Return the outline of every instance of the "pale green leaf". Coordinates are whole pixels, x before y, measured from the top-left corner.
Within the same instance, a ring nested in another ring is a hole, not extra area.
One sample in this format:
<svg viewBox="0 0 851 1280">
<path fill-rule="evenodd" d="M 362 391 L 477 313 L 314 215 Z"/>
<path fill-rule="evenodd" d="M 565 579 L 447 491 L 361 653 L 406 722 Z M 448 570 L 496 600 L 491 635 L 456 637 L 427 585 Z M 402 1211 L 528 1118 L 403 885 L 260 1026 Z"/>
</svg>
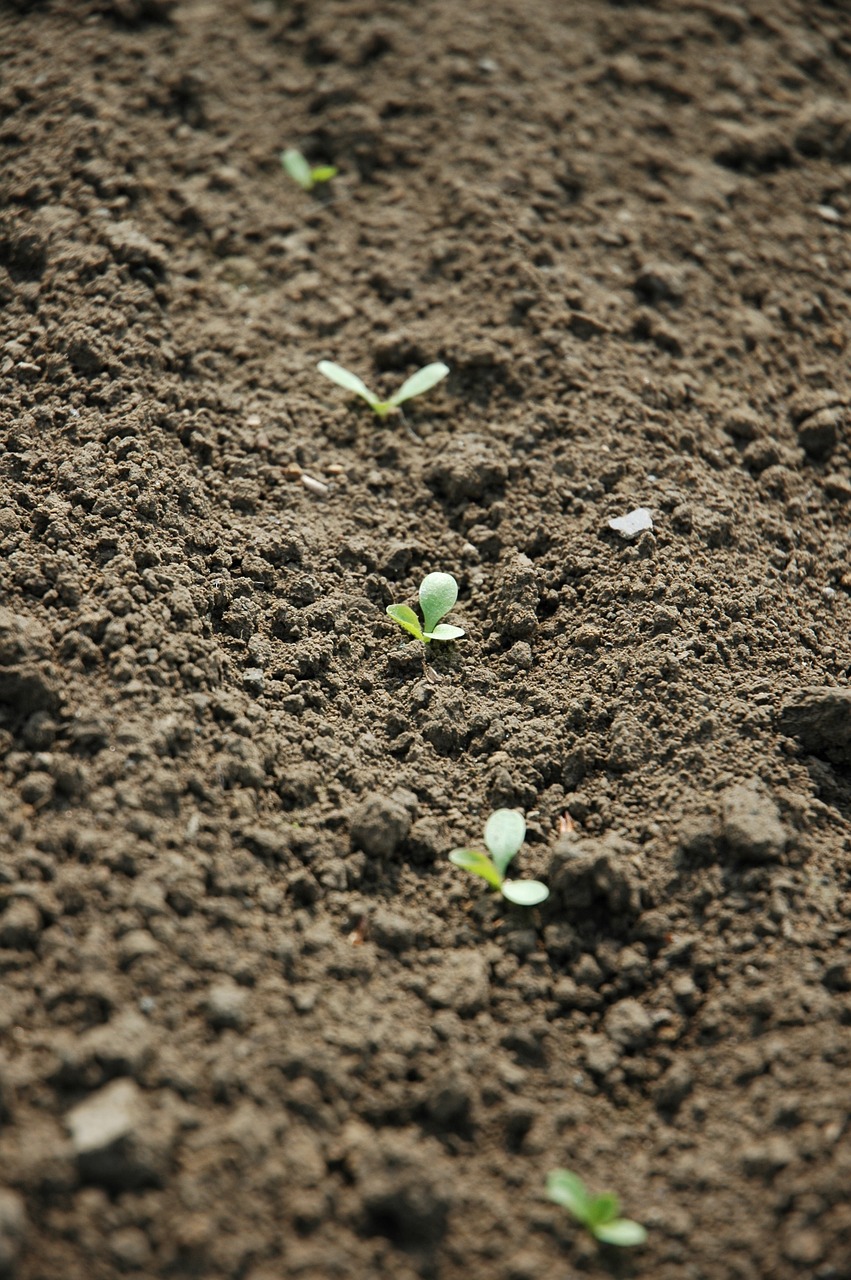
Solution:
<svg viewBox="0 0 851 1280">
<path fill-rule="evenodd" d="M 627 1219 L 616 1219 L 616 1220 L 597 1227 L 594 1231 L 596 1238 L 604 1243 L 625 1247 L 641 1245 L 647 1241 L 647 1231 L 640 1223 Z"/>
<path fill-rule="evenodd" d="M 424 633 L 425 639 L 430 640 L 447 641 L 456 639 L 466 635 L 463 629 L 450 624 L 438 623 L 431 632 Z"/>
<path fill-rule="evenodd" d="M 526 825 L 522 814 L 516 810 L 500 809 L 491 814 L 486 825 L 484 835 L 485 843 L 500 873 L 504 876 L 507 867 L 519 850 L 525 837 Z"/>
<path fill-rule="evenodd" d="M 587 1222 L 590 1209 L 590 1198 L 583 1180 L 576 1174 L 564 1169 L 551 1171 L 547 1178 L 546 1189 L 549 1199 L 564 1208 L 582 1222 Z"/>
<path fill-rule="evenodd" d="M 590 1204 L 589 1224 L 593 1229 L 611 1222 L 617 1218 L 620 1210 L 620 1203 L 618 1197 L 614 1193 L 604 1192 L 593 1197 Z"/>
<path fill-rule="evenodd" d="M 333 362 L 323 360 L 318 363 L 317 368 L 320 373 L 338 386 L 363 398 L 377 412 L 382 403 L 360 378 L 343 367 Z"/>
<path fill-rule="evenodd" d="M 386 607 L 386 613 L 401 626 L 416 638 L 423 641 L 424 637 L 420 622 L 413 610 L 409 606 L 392 604 Z"/>
<path fill-rule="evenodd" d="M 391 398 L 390 402 L 395 406 L 399 406 L 404 402 L 429 390 L 450 373 L 448 366 L 441 362 L 434 362 L 422 368 L 408 378 Z"/>
<path fill-rule="evenodd" d="M 456 580 L 449 574 L 437 572 L 426 576 L 419 589 L 419 600 L 424 620 L 423 631 L 428 634 L 433 634 L 435 626 L 450 610 L 455 604 L 458 594 L 458 586 Z"/>
<path fill-rule="evenodd" d="M 531 907 L 539 905 L 549 897 L 549 889 L 539 881 L 514 881 L 505 879 L 502 884 L 501 892 L 507 900 L 518 906 Z"/>
<path fill-rule="evenodd" d="M 450 861 L 455 865 L 485 879 L 490 884 L 495 888 L 500 888 L 501 880 L 499 874 L 490 859 L 482 851 L 467 849 L 456 849 L 449 853 Z"/>
<path fill-rule="evenodd" d="M 301 152 L 294 148 L 289 148 L 282 153 L 281 162 L 284 169 L 291 178 L 303 189 L 307 191 L 311 190 L 315 180 L 309 164 Z"/>
</svg>

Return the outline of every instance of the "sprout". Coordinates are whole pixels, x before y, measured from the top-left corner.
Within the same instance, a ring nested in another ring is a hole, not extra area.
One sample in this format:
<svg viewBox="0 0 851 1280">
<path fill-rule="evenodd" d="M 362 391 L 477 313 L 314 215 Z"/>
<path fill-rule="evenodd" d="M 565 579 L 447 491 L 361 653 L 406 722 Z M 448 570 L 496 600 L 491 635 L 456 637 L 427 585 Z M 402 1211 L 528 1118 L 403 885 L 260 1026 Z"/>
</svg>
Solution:
<svg viewBox="0 0 851 1280">
<path fill-rule="evenodd" d="M 337 167 L 329 165 L 311 166 L 300 151 L 294 148 L 290 148 L 281 153 L 281 162 L 284 169 L 291 178 L 305 191 L 311 191 L 315 185 L 330 181 L 338 172 Z"/>
<path fill-rule="evenodd" d="M 460 628 L 440 621 L 453 607 L 458 597 L 458 586 L 456 580 L 449 574 L 438 572 L 426 575 L 419 589 L 419 602 L 423 617 L 422 625 L 410 606 L 390 604 L 386 610 L 387 614 L 414 637 L 426 644 L 433 640 L 446 641 L 457 639 L 466 633 Z"/>
<path fill-rule="evenodd" d="M 484 830 L 484 842 L 490 855 L 475 849 L 455 849 L 448 855 L 453 864 L 483 878 L 509 901 L 518 906 L 535 906 L 546 900 L 550 891 L 539 881 L 507 880 L 505 873 L 508 866 L 519 850 L 525 838 L 526 826 L 524 816 L 518 810 L 498 809 L 490 815 Z"/>
<path fill-rule="evenodd" d="M 548 1174 L 546 1187 L 548 1198 L 565 1209 L 580 1222 L 601 1242 L 625 1247 L 643 1244 L 647 1237 L 646 1229 L 640 1224 L 632 1220 L 619 1217 L 620 1207 L 619 1199 L 615 1194 L 607 1192 L 592 1196 L 579 1176 L 565 1169 L 557 1169 Z"/>
<path fill-rule="evenodd" d="M 429 390 L 449 374 L 449 367 L 441 362 L 432 363 L 422 368 L 408 378 L 393 396 L 382 402 L 365 384 L 359 377 L 334 362 L 323 360 L 317 366 L 319 372 L 340 387 L 355 394 L 364 399 L 376 415 L 383 417 L 396 412 L 404 402 Z"/>
</svg>

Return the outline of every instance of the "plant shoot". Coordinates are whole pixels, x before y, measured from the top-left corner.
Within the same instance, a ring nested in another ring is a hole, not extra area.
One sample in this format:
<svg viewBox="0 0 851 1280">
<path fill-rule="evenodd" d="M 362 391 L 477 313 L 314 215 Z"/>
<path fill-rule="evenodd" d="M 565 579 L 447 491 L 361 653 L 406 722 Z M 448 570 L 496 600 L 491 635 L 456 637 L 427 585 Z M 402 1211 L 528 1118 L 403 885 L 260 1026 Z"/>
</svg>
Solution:
<svg viewBox="0 0 851 1280">
<path fill-rule="evenodd" d="M 415 638 L 428 645 L 432 640 L 445 641 L 457 639 L 465 634 L 464 630 L 454 625 L 444 623 L 440 620 L 453 608 L 458 596 L 458 584 L 451 574 L 437 572 L 426 575 L 419 589 L 419 603 L 423 618 L 422 625 L 413 609 L 408 606 L 391 604 L 387 606 L 386 613 Z"/>
<path fill-rule="evenodd" d="M 513 880 L 506 878 L 506 870 L 524 842 L 526 830 L 525 818 L 518 810 L 500 809 L 490 814 L 484 830 L 484 841 L 488 853 L 475 849 L 455 849 L 448 855 L 453 864 L 482 878 L 514 905 L 534 907 L 545 901 L 549 895 L 549 889 L 539 881 Z"/>
<path fill-rule="evenodd" d="M 290 148 L 281 153 L 281 163 L 287 175 L 304 190 L 310 192 L 317 185 L 330 181 L 339 172 L 335 166 L 329 165 L 311 166 L 300 151 L 294 148 Z"/>
<path fill-rule="evenodd" d="M 396 393 L 387 400 L 383 401 L 371 391 L 359 377 L 334 362 L 323 360 L 317 365 L 318 371 L 335 384 L 365 400 L 375 414 L 381 417 L 397 412 L 405 401 L 428 391 L 449 374 L 449 367 L 441 362 L 432 363 L 422 368 L 405 380 Z"/>
<path fill-rule="evenodd" d="M 643 1244 L 648 1236 L 646 1230 L 640 1223 L 620 1217 L 620 1201 L 614 1193 L 606 1192 L 591 1196 L 582 1179 L 576 1174 L 564 1169 L 557 1169 L 548 1174 L 546 1189 L 549 1199 L 566 1210 L 589 1230 L 594 1237 L 603 1243 L 625 1247 Z"/>
</svg>

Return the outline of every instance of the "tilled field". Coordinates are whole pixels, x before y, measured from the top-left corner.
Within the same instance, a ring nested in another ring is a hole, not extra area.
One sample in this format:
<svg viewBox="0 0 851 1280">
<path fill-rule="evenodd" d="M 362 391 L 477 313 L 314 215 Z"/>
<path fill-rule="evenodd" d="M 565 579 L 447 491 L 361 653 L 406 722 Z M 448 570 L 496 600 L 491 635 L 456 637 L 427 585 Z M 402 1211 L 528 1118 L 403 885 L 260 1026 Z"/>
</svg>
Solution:
<svg viewBox="0 0 851 1280">
<path fill-rule="evenodd" d="M 851 1275 L 851 449 L 848 356 L 851 315 L 851 18 L 845 5 L 814 1 L 432 0 L 281 0 L 7 0 L 0 13 L 0 1270 L 2 1280 L 535 1280 L 611 1274 L 643 1280 L 847 1280 Z M 517 870 L 551 887 L 542 908 L 514 909 L 447 861 L 498 806 L 523 809 L 529 829 Z M 635 1251 L 599 1247 L 544 1195 L 547 1173 L 563 1166 L 618 1194 L 649 1240 Z M 425 649 L 385 616 L 435 570 L 456 576 L 462 640 Z M 449 379 L 383 422 L 316 373 L 319 359 L 340 361 L 386 396 L 420 365 L 445 360 Z M 340 173 L 308 195 L 283 174 L 278 154 L 289 145 Z M 641 506 L 653 527 L 627 538 L 608 523 Z"/>
</svg>

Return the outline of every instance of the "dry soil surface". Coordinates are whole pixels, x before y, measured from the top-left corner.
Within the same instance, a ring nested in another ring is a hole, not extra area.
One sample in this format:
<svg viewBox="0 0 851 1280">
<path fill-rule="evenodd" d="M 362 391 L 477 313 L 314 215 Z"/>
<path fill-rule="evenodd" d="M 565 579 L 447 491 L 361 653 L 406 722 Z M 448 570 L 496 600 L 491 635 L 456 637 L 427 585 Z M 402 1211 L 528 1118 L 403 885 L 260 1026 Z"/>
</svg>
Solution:
<svg viewBox="0 0 851 1280">
<path fill-rule="evenodd" d="M 17 1280 L 527 1280 L 610 1275 L 650 1280 L 838 1280 L 851 1276 L 851 434 L 851 16 L 845 0 L 467 0 L 184 0 L 4 0 L 0 23 L 0 1276 Z M 529 832 L 518 866 L 552 888 L 542 909 L 516 910 L 448 863 L 449 849 L 476 841 L 495 806 L 522 808 Z M 562 1166 L 615 1191 L 650 1234 L 641 1250 L 600 1249 L 543 1194 L 547 1172 Z M 434 569 L 456 575 L 463 640 L 424 651 L 384 615 Z M 386 394 L 421 363 L 445 359 L 452 375 L 399 419 L 381 422 L 315 372 L 322 357 L 344 362 Z M 332 183 L 309 195 L 287 180 L 277 157 L 286 145 L 340 168 Z M 607 522 L 645 506 L 654 527 L 628 540 Z"/>
</svg>

